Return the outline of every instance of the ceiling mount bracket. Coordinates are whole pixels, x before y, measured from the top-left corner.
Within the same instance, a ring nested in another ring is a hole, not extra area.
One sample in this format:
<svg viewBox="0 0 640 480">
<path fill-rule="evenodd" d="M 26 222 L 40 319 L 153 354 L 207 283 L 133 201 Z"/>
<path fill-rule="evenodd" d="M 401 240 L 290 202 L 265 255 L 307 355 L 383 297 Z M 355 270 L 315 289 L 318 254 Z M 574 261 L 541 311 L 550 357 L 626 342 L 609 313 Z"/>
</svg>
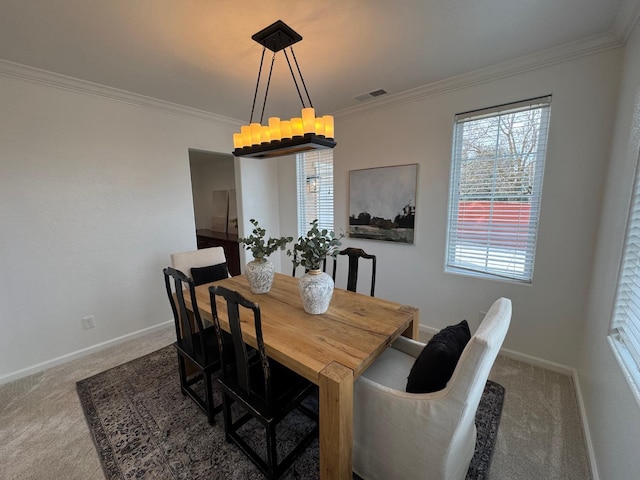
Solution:
<svg viewBox="0 0 640 480">
<path fill-rule="evenodd" d="M 282 21 L 278 20 L 271 25 L 258 32 L 251 37 L 252 39 L 275 53 L 288 47 L 302 40 L 303 37 L 296 32 Z"/>
</svg>

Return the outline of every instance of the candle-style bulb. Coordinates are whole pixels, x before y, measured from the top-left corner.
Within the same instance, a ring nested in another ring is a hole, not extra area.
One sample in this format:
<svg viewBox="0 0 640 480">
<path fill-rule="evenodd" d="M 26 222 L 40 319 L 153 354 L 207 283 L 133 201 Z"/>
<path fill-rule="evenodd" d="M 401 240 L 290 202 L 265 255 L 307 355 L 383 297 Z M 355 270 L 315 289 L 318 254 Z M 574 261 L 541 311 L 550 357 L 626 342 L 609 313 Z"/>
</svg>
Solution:
<svg viewBox="0 0 640 480">
<path fill-rule="evenodd" d="M 302 109 L 302 113 L 303 131 L 304 134 L 311 134 L 315 133 L 315 111 L 313 107 L 307 107 Z"/>
<path fill-rule="evenodd" d="M 333 139 L 334 137 L 334 117 L 331 115 L 326 115 L 322 117 L 324 121 L 325 133 L 325 137 L 329 139 Z"/>
</svg>

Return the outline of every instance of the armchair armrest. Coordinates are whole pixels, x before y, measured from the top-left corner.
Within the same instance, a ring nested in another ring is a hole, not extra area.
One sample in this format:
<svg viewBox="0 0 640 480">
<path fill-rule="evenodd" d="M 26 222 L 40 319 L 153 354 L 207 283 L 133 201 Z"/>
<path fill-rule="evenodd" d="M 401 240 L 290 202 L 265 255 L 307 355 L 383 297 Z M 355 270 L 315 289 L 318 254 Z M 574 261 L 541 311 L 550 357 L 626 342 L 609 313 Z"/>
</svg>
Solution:
<svg viewBox="0 0 640 480">
<path fill-rule="evenodd" d="M 413 357 L 416 358 L 420 355 L 426 344 L 403 336 L 399 336 L 394 342 L 391 347 L 403 352 L 404 353 Z"/>
<path fill-rule="evenodd" d="M 427 472 L 435 478 L 446 478 L 443 472 L 431 466 L 438 465 L 438 458 L 446 457 L 446 451 L 450 445 L 449 440 L 457 420 L 451 417 L 450 399 L 446 398 L 446 390 L 424 394 L 409 393 L 384 386 L 362 376 L 356 380 L 354 387 L 354 405 L 358 406 L 354 411 L 354 471 L 364 478 L 418 478 L 415 472 Z"/>
</svg>

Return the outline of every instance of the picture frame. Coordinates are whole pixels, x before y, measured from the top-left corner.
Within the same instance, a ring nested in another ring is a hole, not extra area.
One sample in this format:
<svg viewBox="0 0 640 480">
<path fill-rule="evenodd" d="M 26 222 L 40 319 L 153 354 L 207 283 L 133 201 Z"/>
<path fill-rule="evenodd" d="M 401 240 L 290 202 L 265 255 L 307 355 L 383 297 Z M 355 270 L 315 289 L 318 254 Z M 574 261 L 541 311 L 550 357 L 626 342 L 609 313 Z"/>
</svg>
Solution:
<svg viewBox="0 0 640 480">
<path fill-rule="evenodd" d="M 414 239 L 418 169 L 418 164 L 399 165 L 355 170 L 349 171 L 349 224 L 348 233 L 349 237 L 413 244 Z"/>
</svg>

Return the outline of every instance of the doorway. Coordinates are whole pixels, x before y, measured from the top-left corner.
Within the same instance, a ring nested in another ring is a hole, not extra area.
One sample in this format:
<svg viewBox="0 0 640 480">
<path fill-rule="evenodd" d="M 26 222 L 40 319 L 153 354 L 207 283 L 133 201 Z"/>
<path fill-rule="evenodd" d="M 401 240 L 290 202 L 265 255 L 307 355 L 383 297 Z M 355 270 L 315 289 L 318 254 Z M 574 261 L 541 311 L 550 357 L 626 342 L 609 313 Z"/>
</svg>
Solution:
<svg viewBox="0 0 640 480">
<path fill-rule="evenodd" d="M 193 149 L 189 149 L 189 159 L 197 243 L 199 249 L 215 246 L 222 246 L 225 250 L 225 254 L 229 271 L 234 276 L 240 274 L 240 262 L 238 236 L 237 201 L 235 183 L 234 157 L 229 154 L 223 154 Z"/>
</svg>

